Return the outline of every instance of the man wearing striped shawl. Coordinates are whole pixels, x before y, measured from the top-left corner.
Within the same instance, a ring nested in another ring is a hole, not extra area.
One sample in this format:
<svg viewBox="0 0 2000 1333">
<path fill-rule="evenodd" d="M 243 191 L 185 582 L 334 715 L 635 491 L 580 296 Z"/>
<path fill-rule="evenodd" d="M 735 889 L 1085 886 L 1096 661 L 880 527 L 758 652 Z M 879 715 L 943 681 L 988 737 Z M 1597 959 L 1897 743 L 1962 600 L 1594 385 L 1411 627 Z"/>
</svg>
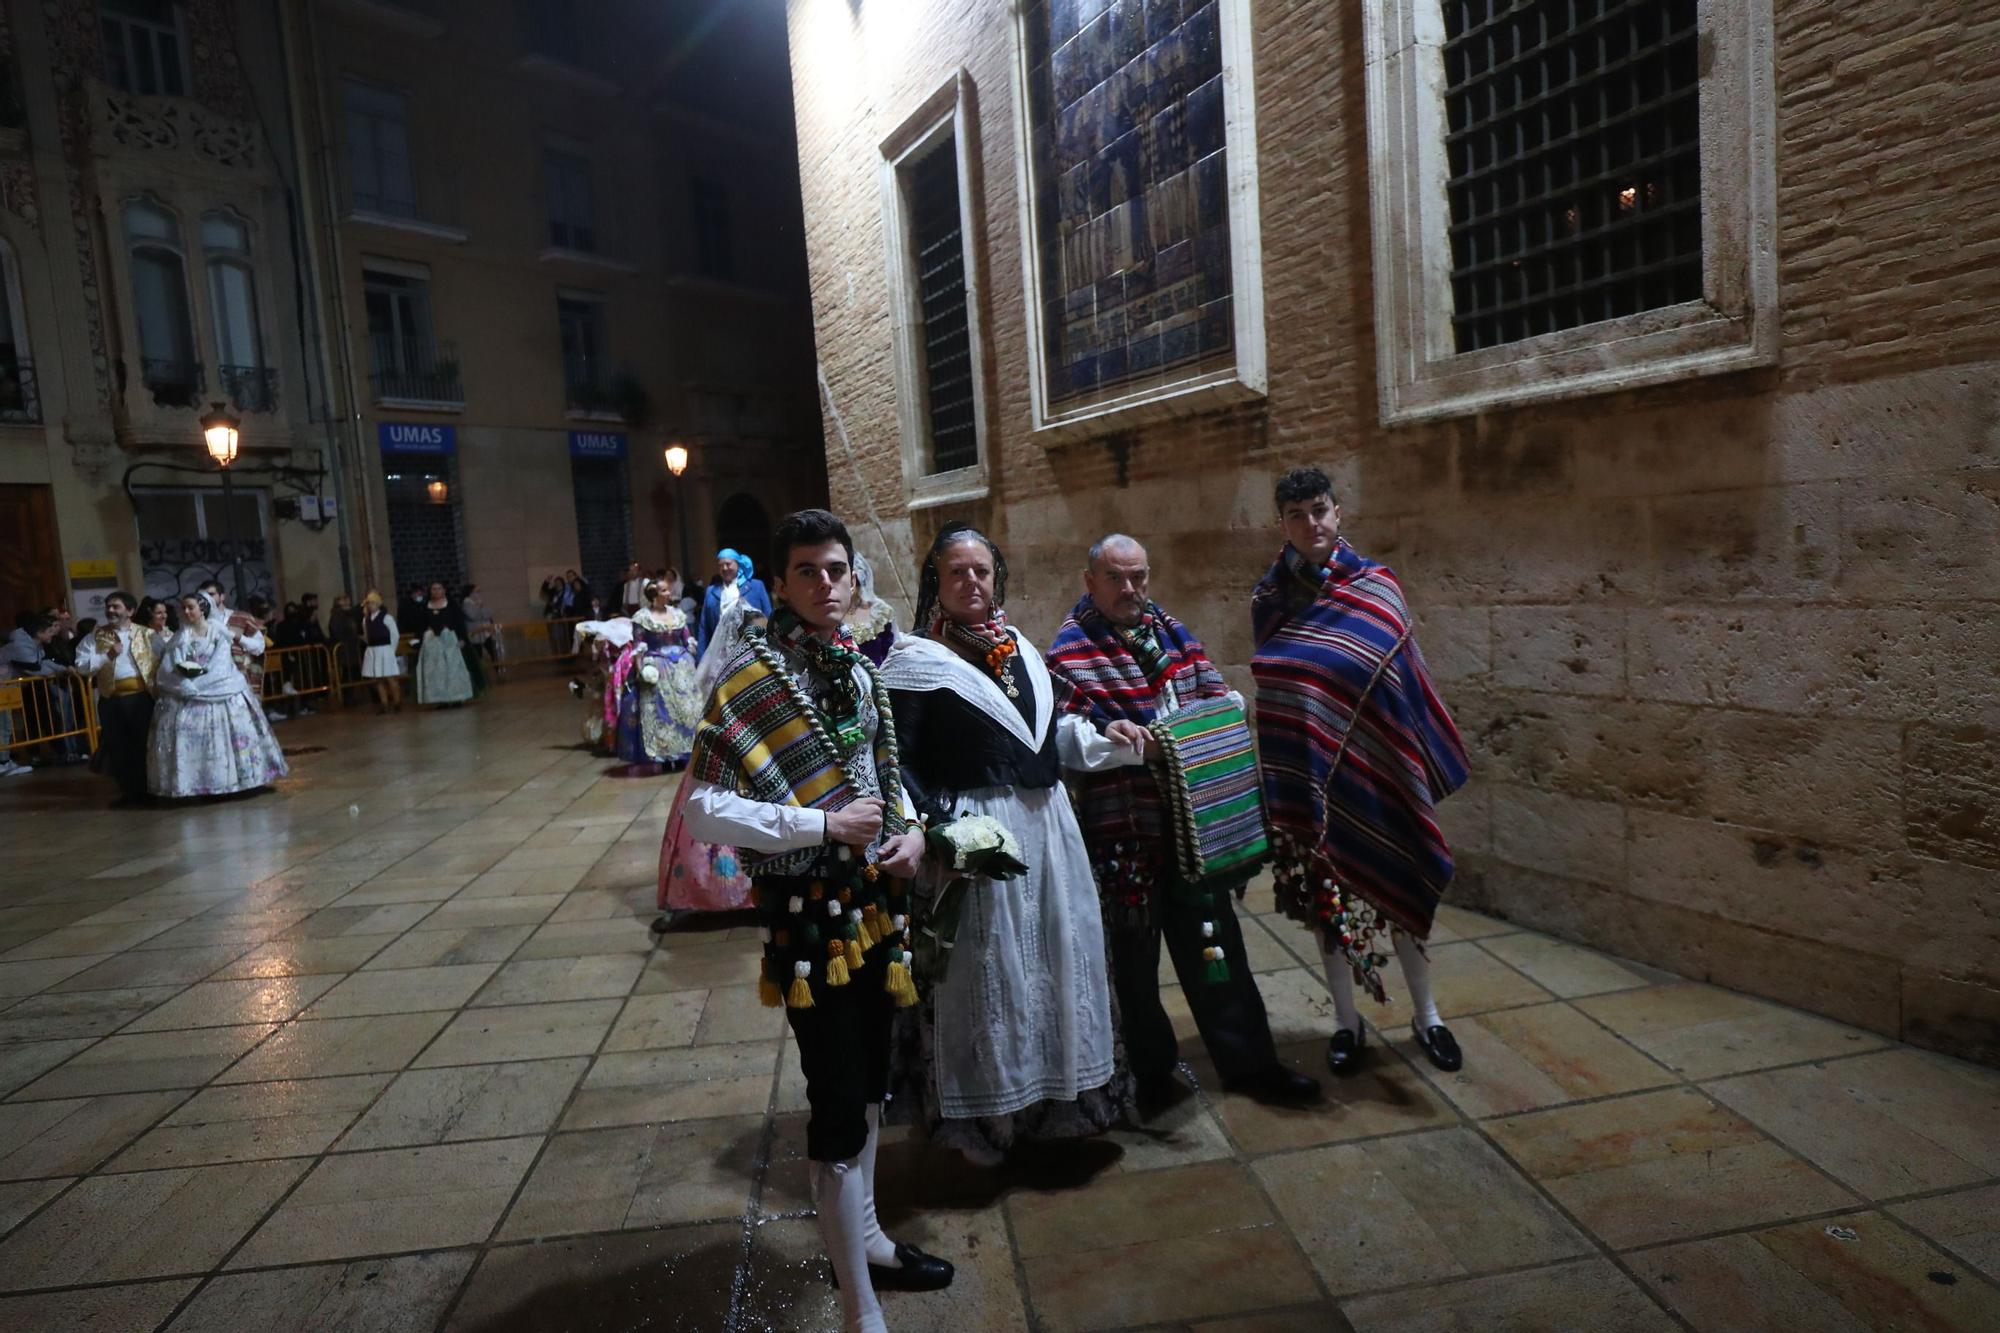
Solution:
<svg viewBox="0 0 2000 1333">
<path fill-rule="evenodd" d="M 1259 746 L 1276 854 L 1275 875 L 1281 908 L 1317 932 L 1339 1026 L 1328 1047 L 1328 1065 L 1337 1076 L 1355 1073 L 1362 1058 L 1364 1035 L 1353 997 L 1357 979 L 1381 1001 L 1385 935 L 1391 939 L 1411 996 L 1413 1036 L 1433 1065 L 1448 1072 L 1462 1067 L 1462 1053 L 1437 1012 L 1423 942 L 1454 867 L 1435 815 L 1434 805 L 1463 784 L 1469 771 L 1466 751 L 1419 652 L 1400 585 L 1389 568 L 1360 555 L 1339 536 L 1340 510 L 1326 474 L 1310 466 L 1289 471 L 1276 483 L 1275 500 L 1287 544 L 1251 596 Z"/>
<path fill-rule="evenodd" d="M 1229 896 L 1243 891 L 1255 867 L 1245 869 L 1238 884 L 1189 885 L 1178 872 L 1157 766 L 1072 774 L 1081 825 L 1104 907 L 1124 1039 L 1144 1106 L 1158 1107 L 1176 1096 L 1177 1041 L 1159 995 L 1159 955 L 1163 937 L 1206 1049 L 1225 1085 L 1269 1102 L 1296 1103 L 1318 1097 L 1319 1083 L 1281 1064 Z M 1198 700 L 1235 697 L 1193 633 L 1150 600 L 1148 552 L 1132 537 L 1114 533 L 1091 546 L 1083 596 L 1059 629 L 1047 654 L 1050 664 L 1075 686 L 1066 706 L 1100 728 L 1122 719 L 1143 727 Z M 1203 954 L 1219 946 L 1223 963 L 1212 979 Z M 1148 739 L 1149 758 L 1157 758 L 1158 742 Z"/>
<path fill-rule="evenodd" d="M 939 1290 L 954 1277 L 951 1264 L 885 1237 L 876 1217 L 874 1180 L 894 1012 L 916 1002 L 904 932 L 908 910 L 907 884 L 924 852 L 924 840 L 901 788 L 896 734 L 886 689 L 842 622 L 853 593 L 853 548 L 844 524 L 825 510 L 804 510 L 782 520 L 773 539 L 780 607 L 765 630 L 744 630 L 745 647 L 723 671 L 695 737 L 683 823 L 695 841 L 739 848 L 764 922 L 765 953 L 760 989 L 767 1004 L 783 1004 L 799 1049 L 810 1113 L 805 1133 L 817 1218 L 838 1285 L 846 1330 L 879 1333 L 884 1327 L 877 1289 Z"/>
</svg>

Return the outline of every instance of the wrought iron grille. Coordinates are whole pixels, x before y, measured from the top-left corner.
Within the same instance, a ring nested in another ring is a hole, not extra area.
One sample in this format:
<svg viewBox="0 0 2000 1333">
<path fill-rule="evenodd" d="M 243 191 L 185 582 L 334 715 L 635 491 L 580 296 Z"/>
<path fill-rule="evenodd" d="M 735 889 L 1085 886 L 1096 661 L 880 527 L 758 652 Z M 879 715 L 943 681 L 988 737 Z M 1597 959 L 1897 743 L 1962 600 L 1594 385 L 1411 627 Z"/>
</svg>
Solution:
<svg viewBox="0 0 2000 1333">
<path fill-rule="evenodd" d="M 198 362 L 176 358 L 145 357 L 141 359 L 142 382 L 152 395 L 154 402 L 162 406 L 175 407 L 190 407 L 198 405 L 206 386 L 203 366 Z"/>
<path fill-rule="evenodd" d="M 1456 348 L 1465 352 L 1698 298 L 1702 290 L 1697 0 L 1444 0 L 1451 262 Z"/>
<path fill-rule="evenodd" d="M 30 358 L 0 351 L 0 422 L 31 424 L 40 422 L 40 406 L 34 365 Z"/>
<path fill-rule="evenodd" d="M 972 360 L 970 346 L 956 140 L 949 138 L 907 168 L 911 237 L 922 316 L 921 336 L 931 454 L 927 471 L 938 474 L 977 463 Z"/>
<path fill-rule="evenodd" d="M 371 382 L 377 401 L 394 400 L 463 404 L 464 394 L 456 345 L 420 337 L 379 333 L 371 334 Z"/>
<path fill-rule="evenodd" d="M 275 409 L 276 387 L 276 372 L 267 367 L 221 365 L 217 367 L 218 385 L 238 410 L 248 412 L 269 412 Z"/>
</svg>

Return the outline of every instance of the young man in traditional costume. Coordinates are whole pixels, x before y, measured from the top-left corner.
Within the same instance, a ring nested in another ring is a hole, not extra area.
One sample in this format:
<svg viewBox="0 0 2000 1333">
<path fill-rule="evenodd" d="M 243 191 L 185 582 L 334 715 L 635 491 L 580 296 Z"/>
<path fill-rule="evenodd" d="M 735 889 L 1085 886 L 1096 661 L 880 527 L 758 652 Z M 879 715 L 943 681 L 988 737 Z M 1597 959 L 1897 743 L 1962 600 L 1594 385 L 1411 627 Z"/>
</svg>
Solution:
<svg viewBox="0 0 2000 1333">
<path fill-rule="evenodd" d="M 1149 733 L 1145 744 L 1151 768 L 1128 767 L 1075 775 L 1078 814 L 1103 905 L 1125 1043 L 1144 1107 L 1157 1107 L 1175 1096 L 1178 1050 L 1173 1028 L 1161 1002 L 1158 974 L 1162 935 L 1201 1035 L 1224 1086 L 1273 1103 L 1299 1103 L 1319 1096 L 1318 1081 L 1281 1064 L 1229 897 L 1243 892 L 1262 858 L 1242 860 L 1214 875 L 1195 874 L 1173 843 L 1177 825 L 1168 804 L 1186 791 L 1160 766 L 1161 742 Z M 1256 768 L 1241 717 L 1241 698 L 1231 691 L 1195 636 L 1148 597 L 1149 561 L 1143 545 L 1123 534 L 1104 537 L 1090 549 L 1085 594 L 1060 627 L 1047 655 L 1050 666 L 1075 686 L 1068 707 L 1101 728 L 1120 720 L 1146 729 L 1203 701 L 1229 700 L 1242 765 L 1220 776 L 1235 786 L 1223 795 L 1223 816 L 1238 827 L 1219 830 L 1226 839 L 1263 841 L 1264 829 L 1255 798 Z"/>
<path fill-rule="evenodd" d="M 1463 1066 L 1461 1051 L 1436 1010 L 1424 942 L 1454 865 L 1433 808 L 1468 777 L 1468 759 L 1457 729 L 1432 684 L 1400 585 L 1390 569 L 1357 553 L 1339 534 L 1340 509 L 1326 474 L 1307 466 L 1287 472 L 1276 484 L 1275 500 L 1286 545 L 1251 595 L 1258 732 L 1267 804 L 1277 844 L 1276 876 L 1280 906 L 1316 931 L 1339 1025 L 1328 1046 L 1328 1066 L 1338 1076 L 1358 1071 L 1365 1039 L 1353 996 L 1357 980 L 1382 1001 L 1385 934 L 1392 942 L 1411 996 L 1413 1037 L 1435 1067 L 1449 1072 Z"/>
<path fill-rule="evenodd" d="M 684 821 L 695 840 L 741 849 L 765 926 L 762 990 L 766 1004 L 784 1004 L 801 1056 L 810 1108 L 807 1147 L 819 1224 L 839 1289 L 846 1330 L 884 1330 L 876 1289 L 935 1290 L 951 1283 L 952 1265 L 887 1238 L 878 1226 L 874 1196 L 875 1165 L 895 1009 L 916 1002 L 904 935 L 908 911 L 907 885 L 926 846 L 901 789 L 896 733 L 886 690 L 842 623 L 852 595 L 853 548 L 846 528 L 832 513 L 814 509 L 789 515 L 777 527 L 773 549 L 781 606 L 766 629 L 747 630 L 745 649 L 724 669 L 695 738 Z"/>
<path fill-rule="evenodd" d="M 105 598 L 103 623 L 88 637 L 77 644 L 76 668 L 94 680 L 98 691 L 102 765 L 119 790 L 113 808 L 128 808 L 151 804 L 147 788 L 147 748 L 154 703 L 151 687 L 155 667 L 152 635 L 147 628 L 134 625 L 132 619 L 137 604 L 131 593 L 120 590 Z"/>
</svg>

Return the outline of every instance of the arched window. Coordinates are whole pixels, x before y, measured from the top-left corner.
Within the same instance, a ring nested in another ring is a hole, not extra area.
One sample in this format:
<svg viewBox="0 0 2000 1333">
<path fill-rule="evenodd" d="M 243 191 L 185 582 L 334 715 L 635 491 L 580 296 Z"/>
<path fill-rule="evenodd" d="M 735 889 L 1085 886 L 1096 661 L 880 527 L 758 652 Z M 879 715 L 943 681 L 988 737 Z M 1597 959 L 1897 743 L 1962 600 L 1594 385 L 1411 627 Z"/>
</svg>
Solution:
<svg viewBox="0 0 2000 1333">
<path fill-rule="evenodd" d="M 218 387 L 243 411 L 269 411 L 274 407 L 273 385 L 262 354 L 261 329 L 248 225 L 240 218 L 228 212 L 213 212 L 202 217 L 201 238 L 207 272 L 209 301 L 213 324 Z"/>
<path fill-rule="evenodd" d="M 125 205 L 124 218 L 133 293 L 133 308 L 141 358 L 142 381 L 152 392 L 156 402 L 170 406 L 194 406 L 201 392 L 201 369 L 195 354 L 185 268 L 178 219 L 164 208 L 145 200 L 134 200 Z"/>
</svg>

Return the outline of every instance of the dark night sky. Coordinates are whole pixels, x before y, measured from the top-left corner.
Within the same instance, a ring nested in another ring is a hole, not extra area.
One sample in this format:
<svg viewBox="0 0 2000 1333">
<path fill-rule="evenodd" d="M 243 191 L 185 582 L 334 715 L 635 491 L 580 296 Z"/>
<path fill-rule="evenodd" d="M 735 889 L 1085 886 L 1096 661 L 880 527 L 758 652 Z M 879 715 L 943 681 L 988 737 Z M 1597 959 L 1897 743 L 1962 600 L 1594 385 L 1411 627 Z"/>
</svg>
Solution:
<svg viewBox="0 0 2000 1333">
<path fill-rule="evenodd" d="M 719 118 L 790 136 L 792 128 L 789 69 L 783 0 L 652 0 L 625 10 L 651 25 L 650 40 L 609 43 L 610 64 L 615 77 L 658 98 L 675 101 Z M 631 56 L 645 53 L 649 68 L 634 69 Z"/>
</svg>

